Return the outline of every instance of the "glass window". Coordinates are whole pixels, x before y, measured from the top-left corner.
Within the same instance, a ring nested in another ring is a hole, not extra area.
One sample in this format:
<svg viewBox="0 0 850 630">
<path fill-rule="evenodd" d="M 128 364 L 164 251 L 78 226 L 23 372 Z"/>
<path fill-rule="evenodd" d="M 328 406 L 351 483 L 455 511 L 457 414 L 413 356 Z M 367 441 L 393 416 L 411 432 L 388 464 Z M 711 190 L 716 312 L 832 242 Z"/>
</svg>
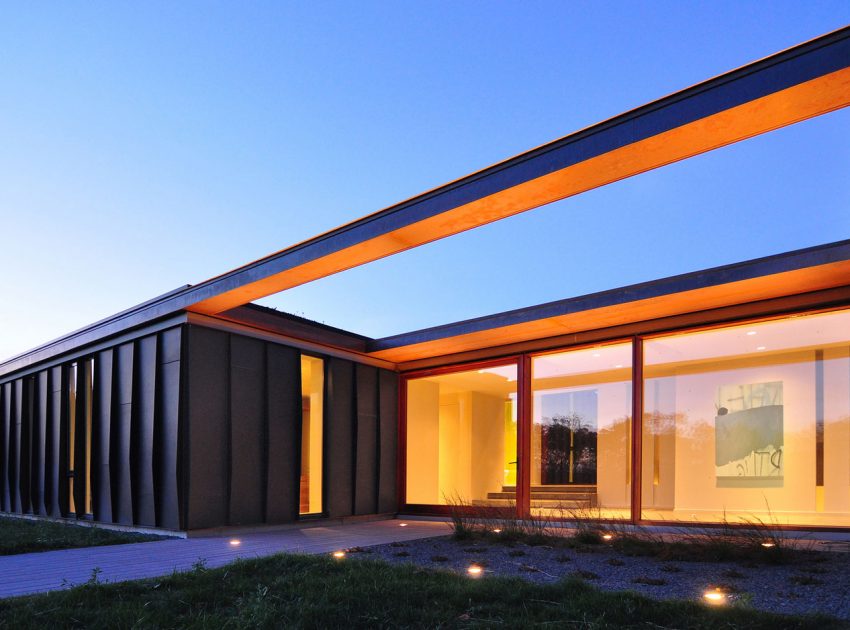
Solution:
<svg viewBox="0 0 850 630">
<path fill-rule="evenodd" d="M 600 516 L 608 518 L 630 518 L 632 374 L 632 347 L 630 343 L 613 345 L 537 356 L 532 360 L 533 400 L 531 443 L 531 507 L 533 512 L 557 516 Z"/>
<path fill-rule="evenodd" d="M 301 360 L 302 423 L 301 434 L 300 506 L 298 511 L 302 514 L 318 514 L 322 513 L 323 421 L 324 367 L 323 359 L 302 355 Z"/>
<path fill-rule="evenodd" d="M 458 501 L 479 505 L 508 506 L 515 504 L 517 461 L 517 365 L 511 364 L 407 380 L 407 502 L 411 504 L 445 504 Z"/>
<path fill-rule="evenodd" d="M 645 342 L 644 415 L 642 433 L 642 516 L 646 519 L 709 522 L 759 520 L 798 525 L 850 526 L 850 313 L 842 312 L 799 317 L 656 338 Z"/>
</svg>

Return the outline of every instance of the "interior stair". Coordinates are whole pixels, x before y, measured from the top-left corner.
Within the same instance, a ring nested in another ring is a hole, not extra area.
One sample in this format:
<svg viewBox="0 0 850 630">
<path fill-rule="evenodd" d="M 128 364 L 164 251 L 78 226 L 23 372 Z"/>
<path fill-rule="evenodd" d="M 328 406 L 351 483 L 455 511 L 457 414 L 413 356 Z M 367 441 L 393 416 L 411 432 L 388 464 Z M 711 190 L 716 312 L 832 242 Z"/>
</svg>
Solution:
<svg viewBox="0 0 850 630">
<path fill-rule="evenodd" d="M 596 485 L 532 485 L 530 491 L 530 507 L 545 508 L 560 508 L 568 510 L 578 510 L 598 507 Z M 488 493 L 487 498 L 472 501 L 472 505 L 502 507 L 514 505 L 516 501 L 516 486 L 503 486 L 501 491 Z"/>
</svg>

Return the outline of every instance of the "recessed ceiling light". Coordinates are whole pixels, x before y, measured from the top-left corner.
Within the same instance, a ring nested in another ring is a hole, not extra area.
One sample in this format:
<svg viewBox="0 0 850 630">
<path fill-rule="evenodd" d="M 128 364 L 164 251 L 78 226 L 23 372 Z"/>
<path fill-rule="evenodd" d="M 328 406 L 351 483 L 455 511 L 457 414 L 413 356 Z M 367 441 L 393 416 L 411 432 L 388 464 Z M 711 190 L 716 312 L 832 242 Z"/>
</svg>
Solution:
<svg viewBox="0 0 850 630">
<path fill-rule="evenodd" d="M 621 364 L 617 364 L 613 367 L 617 368 L 621 368 L 624 366 Z"/>
<path fill-rule="evenodd" d="M 751 336 L 753 336 L 757 334 L 757 331 L 748 331 L 746 334 L 746 335 Z"/>
<path fill-rule="evenodd" d="M 593 357 L 597 358 L 601 356 L 600 353 L 593 353 Z"/>
<path fill-rule="evenodd" d="M 764 346 L 758 346 L 756 349 L 759 351 L 765 350 L 767 348 Z"/>
</svg>

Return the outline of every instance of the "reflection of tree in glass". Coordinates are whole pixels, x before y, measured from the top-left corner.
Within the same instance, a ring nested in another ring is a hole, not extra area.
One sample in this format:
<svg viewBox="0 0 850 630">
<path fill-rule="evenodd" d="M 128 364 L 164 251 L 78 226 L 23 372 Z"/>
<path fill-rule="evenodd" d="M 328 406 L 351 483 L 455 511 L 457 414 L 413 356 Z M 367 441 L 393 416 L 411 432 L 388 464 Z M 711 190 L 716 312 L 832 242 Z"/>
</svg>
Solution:
<svg viewBox="0 0 850 630">
<path fill-rule="evenodd" d="M 574 411 L 568 414 L 554 414 L 550 417 L 544 417 L 541 429 L 541 480 L 543 484 L 596 484 L 597 456 L 596 452 L 597 438 L 596 427 L 586 422 L 582 414 Z"/>
</svg>

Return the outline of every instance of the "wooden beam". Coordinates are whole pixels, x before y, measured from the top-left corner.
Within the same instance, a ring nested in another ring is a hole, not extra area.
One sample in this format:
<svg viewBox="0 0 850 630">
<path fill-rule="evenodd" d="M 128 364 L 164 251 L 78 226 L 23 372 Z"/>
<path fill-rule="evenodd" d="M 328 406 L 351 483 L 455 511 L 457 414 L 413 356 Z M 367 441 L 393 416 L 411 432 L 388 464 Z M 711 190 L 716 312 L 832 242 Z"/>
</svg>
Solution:
<svg viewBox="0 0 850 630">
<path fill-rule="evenodd" d="M 698 85 L 523 154 L 392 207 L 193 287 L 197 300 L 188 308 L 197 313 L 214 314 L 241 304 L 592 189 L 850 105 L 850 28 L 846 28 Z"/>
</svg>

